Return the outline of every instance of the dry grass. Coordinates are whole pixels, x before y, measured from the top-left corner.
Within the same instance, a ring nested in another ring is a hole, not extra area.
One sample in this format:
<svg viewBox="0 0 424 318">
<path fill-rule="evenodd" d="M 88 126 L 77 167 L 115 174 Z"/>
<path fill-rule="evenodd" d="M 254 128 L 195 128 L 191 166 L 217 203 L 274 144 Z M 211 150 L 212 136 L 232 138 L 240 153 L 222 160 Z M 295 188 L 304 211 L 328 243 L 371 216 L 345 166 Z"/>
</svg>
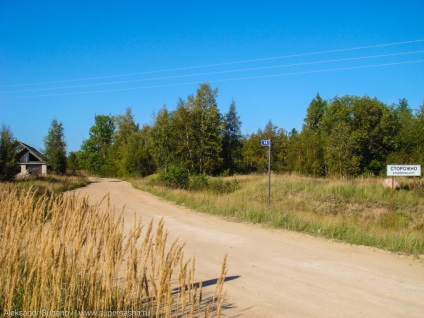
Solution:
<svg viewBox="0 0 424 318">
<path fill-rule="evenodd" d="M 209 191 L 191 191 L 170 189 L 153 185 L 149 178 L 132 180 L 133 185 L 138 188 L 149 191 L 179 204 L 183 204 L 199 211 L 222 215 L 238 221 L 264 224 L 264 225 L 298 231 L 344 241 L 352 244 L 367 245 L 394 251 L 417 255 L 424 255 L 424 188 L 421 182 L 417 192 L 413 192 L 413 179 L 404 178 L 400 180 L 403 188 L 392 195 L 391 191 L 382 187 L 382 179 L 374 178 L 360 178 L 344 180 L 325 178 L 313 178 L 295 175 L 273 175 L 271 189 L 271 207 L 267 208 L 267 198 L 268 184 L 266 175 L 237 176 L 239 189 L 229 194 L 216 194 Z"/>
<path fill-rule="evenodd" d="M 83 175 L 71 176 L 62 176 L 49 174 L 45 176 L 39 175 L 30 176 L 24 179 L 16 179 L 10 183 L 21 189 L 26 192 L 30 188 L 36 189 L 38 195 L 42 195 L 46 193 L 50 194 L 53 193 L 61 193 L 66 191 L 71 190 L 88 185 L 89 183 L 88 177 Z"/>
<path fill-rule="evenodd" d="M 114 215 L 109 207 L 103 208 L 89 204 L 86 198 L 76 196 L 50 195 L 37 196 L 34 190 L 20 191 L 13 185 L 0 185 L 0 269 L 0 315 L 14 310 L 41 313 L 51 311 L 72 312 L 74 316 L 86 316 L 90 310 L 92 316 L 100 316 L 99 311 L 113 313 L 130 313 L 134 316 L 167 317 L 193 317 L 209 315 L 219 316 L 224 295 L 222 288 L 226 271 L 226 264 L 224 259 L 221 277 L 216 286 L 216 295 L 206 295 L 202 290 L 202 283 L 195 283 L 195 262 L 184 260 L 183 246 L 177 242 L 168 242 L 164 223 L 143 225 L 140 220 L 135 220 L 133 228 L 124 236 L 122 218 Z"/>
</svg>

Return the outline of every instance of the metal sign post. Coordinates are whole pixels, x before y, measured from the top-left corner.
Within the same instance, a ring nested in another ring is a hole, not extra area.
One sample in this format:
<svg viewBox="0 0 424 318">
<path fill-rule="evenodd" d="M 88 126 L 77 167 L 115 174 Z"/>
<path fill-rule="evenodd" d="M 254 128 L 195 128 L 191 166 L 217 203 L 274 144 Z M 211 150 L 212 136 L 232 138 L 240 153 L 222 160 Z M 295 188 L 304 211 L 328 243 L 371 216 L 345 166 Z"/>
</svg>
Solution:
<svg viewBox="0 0 424 318">
<path fill-rule="evenodd" d="M 271 140 L 262 140 L 261 143 L 262 146 L 264 146 L 268 147 L 268 207 L 270 207 L 270 197 L 271 179 L 271 168 L 270 170 L 271 163 L 270 165 L 271 157 Z"/>
<path fill-rule="evenodd" d="M 416 191 L 416 176 L 421 176 L 421 165 L 387 165 L 387 171 L 386 175 L 392 177 L 392 194 L 394 191 L 394 177 L 397 176 L 413 176 L 414 178 L 414 191 Z"/>
</svg>

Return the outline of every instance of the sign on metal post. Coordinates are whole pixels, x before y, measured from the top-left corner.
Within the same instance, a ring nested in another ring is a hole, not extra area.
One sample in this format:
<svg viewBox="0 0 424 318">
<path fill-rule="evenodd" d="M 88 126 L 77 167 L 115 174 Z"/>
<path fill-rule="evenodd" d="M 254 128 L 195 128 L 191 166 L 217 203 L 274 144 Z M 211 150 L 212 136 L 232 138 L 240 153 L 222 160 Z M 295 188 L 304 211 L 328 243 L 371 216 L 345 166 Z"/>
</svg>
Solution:
<svg viewBox="0 0 424 318">
<path fill-rule="evenodd" d="M 421 165 L 387 165 L 387 176 L 391 176 L 392 178 L 392 193 L 394 190 L 394 177 L 397 176 L 413 176 L 414 178 L 414 191 L 416 191 L 416 178 L 414 177 L 421 176 Z"/>
<path fill-rule="evenodd" d="M 270 140 L 261 140 L 261 145 L 264 146 L 270 146 Z"/>
<path fill-rule="evenodd" d="M 264 146 L 268 147 L 268 207 L 270 207 L 270 192 L 271 182 L 270 184 L 271 178 L 270 162 L 271 146 L 271 140 L 261 140 L 261 145 Z"/>
<path fill-rule="evenodd" d="M 387 176 L 421 176 L 421 165 L 387 165 Z"/>
</svg>

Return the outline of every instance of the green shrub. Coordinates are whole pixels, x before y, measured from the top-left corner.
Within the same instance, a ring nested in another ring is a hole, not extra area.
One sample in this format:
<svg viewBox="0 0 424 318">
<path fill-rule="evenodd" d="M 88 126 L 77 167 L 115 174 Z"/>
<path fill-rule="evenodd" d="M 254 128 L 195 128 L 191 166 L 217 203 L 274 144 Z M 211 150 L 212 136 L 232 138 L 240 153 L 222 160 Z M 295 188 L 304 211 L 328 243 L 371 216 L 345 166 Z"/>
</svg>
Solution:
<svg viewBox="0 0 424 318">
<path fill-rule="evenodd" d="M 225 181 L 221 178 L 217 178 L 212 180 L 209 182 L 209 189 L 214 193 L 231 193 L 238 189 L 239 188 L 239 184 L 237 179 L 233 179 L 232 181 L 227 180 Z"/>
<path fill-rule="evenodd" d="M 166 169 L 160 172 L 159 175 L 159 182 L 163 185 L 167 186 L 168 187 L 186 189 L 189 187 L 189 175 L 188 171 L 184 168 L 180 166 L 176 166 L 172 165 Z"/>
<path fill-rule="evenodd" d="M 190 177 L 190 181 L 189 188 L 191 190 L 200 191 L 208 188 L 209 186 L 209 179 L 206 175 L 202 174 L 200 175 L 195 175 Z"/>
</svg>

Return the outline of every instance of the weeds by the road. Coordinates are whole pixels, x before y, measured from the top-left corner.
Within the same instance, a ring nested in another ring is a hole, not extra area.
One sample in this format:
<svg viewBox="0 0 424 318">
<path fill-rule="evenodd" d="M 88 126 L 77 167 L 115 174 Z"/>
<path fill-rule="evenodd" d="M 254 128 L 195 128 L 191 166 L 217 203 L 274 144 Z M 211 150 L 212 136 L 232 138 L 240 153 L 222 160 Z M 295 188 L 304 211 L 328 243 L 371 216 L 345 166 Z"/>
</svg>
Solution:
<svg viewBox="0 0 424 318">
<path fill-rule="evenodd" d="M 38 196 L 34 190 L 20 192 L 15 186 L 0 184 L 0 269 L 0 316 L 6 312 L 38 312 L 40 316 L 47 312 L 71 312 L 80 317 L 85 315 L 81 312 L 121 314 L 145 313 L 145 316 L 166 317 L 190 317 L 203 315 L 208 312 L 214 315 L 220 312 L 222 301 L 222 289 L 223 279 L 218 280 L 216 288 L 217 294 L 213 296 L 202 291 L 202 284 L 195 281 L 195 270 L 194 261 L 184 261 L 183 245 L 176 242 L 167 242 L 168 235 L 163 223 L 143 225 L 139 219 L 135 219 L 133 227 L 125 237 L 123 218 L 116 216 L 108 206 L 90 205 L 86 199 L 73 195 L 46 195 Z M 225 276 L 225 265 L 222 270 Z"/>
<path fill-rule="evenodd" d="M 71 176 L 47 175 L 46 176 L 40 175 L 35 175 L 22 179 L 17 179 L 11 182 L 2 184 L 18 188 L 25 192 L 31 188 L 36 189 L 37 195 L 42 195 L 46 193 L 50 194 L 55 193 L 60 193 L 71 190 L 88 185 L 89 183 L 88 177 L 83 175 Z"/>
<path fill-rule="evenodd" d="M 221 215 L 245 222 L 259 223 L 274 227 L 298 231 L 335 239 L 354 244 L 372 246 L 392 251 L 418 255 L 424 254 L 424 193 L 421 187 L 416 194 L 413 190 L 412 180 L 402 179 L 403 189 L 393 194 L 382 186 L 382 180 L 374 178 L 360 178 L 347 180 L 311 178 L 293 175 L 272 175 L 271 208 L 267 208 L 267 177 L 263 175 L 252 175 L 250 176 L 237 176 L 239 189 L 232 193 L 219 194 L 208 191 L 189 191 L 178 189 L 173 189 L 152 185 L 148 178 L 132 180 L 133 185 L 138 188 L 149 191 L 167 199 L 203 212 Z"/>
</svg>

